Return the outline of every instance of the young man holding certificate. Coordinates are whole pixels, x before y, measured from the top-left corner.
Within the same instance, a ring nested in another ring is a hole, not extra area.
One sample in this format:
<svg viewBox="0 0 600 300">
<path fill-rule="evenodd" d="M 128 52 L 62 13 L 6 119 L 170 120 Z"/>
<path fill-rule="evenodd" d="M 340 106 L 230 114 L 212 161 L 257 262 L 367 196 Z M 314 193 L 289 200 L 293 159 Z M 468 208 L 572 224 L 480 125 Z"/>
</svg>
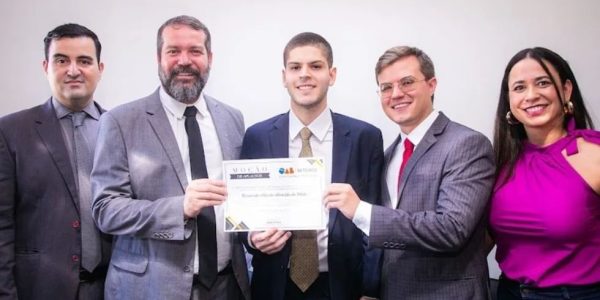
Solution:
<svg viewBox="0 0 600 300">
<path fill-rule="evenodd" d="M 381 170 L 383 161 L 383 143 L 380 130 L 370 124 L 335 113 L 327 107 L 327 89 L 334 84 L 336 77 L 331 47 L 327 41 L 318 34 L 307 32 L 296 35 L 287 43 L 284 52 L 283 83 L 290 96 L 290 111 L 251 126 L 246 132 L 243 142 L 241 159 L 304 157 L 323 157 L 325 166 L 325 176 L 327 183 L 349 183 L 363 199 L 379 199 Z M 274 228 L 264 231 L 250 231 L 245 240 L 253 257 L 252 299 L 358 299 L 363 295 L 373 293 L 376 287 L 369 284 L 374 278 L 364 275 L 374 266 L 366 262 L 364 236 L 354 224 L 336 209 L 325 210 L 326 230 L 285 231 Z"/>
</svg>

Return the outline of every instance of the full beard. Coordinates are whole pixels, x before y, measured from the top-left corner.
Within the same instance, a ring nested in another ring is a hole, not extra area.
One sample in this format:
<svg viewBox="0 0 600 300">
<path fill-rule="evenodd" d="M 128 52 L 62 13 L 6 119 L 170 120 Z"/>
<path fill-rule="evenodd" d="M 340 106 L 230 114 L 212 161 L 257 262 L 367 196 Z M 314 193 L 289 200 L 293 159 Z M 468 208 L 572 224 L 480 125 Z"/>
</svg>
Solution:
<svg viewBox="0 0 600 300">
<path fill-rule="evenodd" d="M 167 75 L 159 65 L 159 77 L 162 85 L 166 92 L 177 101 L 187 104 L 192 104 L 196 102 L 206 84 L 209 74 L 210 69 L 208 68 L 204 74 L 190 66 L 184 66 L 175 68 Z M 192 74 L 195 78 L 190 86 L 177 81 L 176 76 L 181 73 L 185 73 Z"/>
</svg>

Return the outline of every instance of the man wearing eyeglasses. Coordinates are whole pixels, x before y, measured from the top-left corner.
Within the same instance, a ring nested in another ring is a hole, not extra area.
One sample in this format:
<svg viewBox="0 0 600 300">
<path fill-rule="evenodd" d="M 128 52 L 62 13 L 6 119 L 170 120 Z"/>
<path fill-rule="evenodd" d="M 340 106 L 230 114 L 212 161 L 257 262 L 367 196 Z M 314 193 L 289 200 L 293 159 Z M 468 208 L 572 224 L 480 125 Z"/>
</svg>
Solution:
<svg viewBox="0 0 600 300">
<path fill-rule="evenodd" d="M 492 148 L 487 138 L 480 133 L 452 121 L 442 113 L 433 108 L 433 98 L 437 82 L 432 61 L 424 52 L 417 48 L 404 46 L 389 49 L 379 59 L 376 65 L 376 75 L 382 107 L 387 116 L 400 127 L 400 133 L 392 145 L 385 151 L 382 198 L 383 206 L 372 205 L 361 200 L 347 184 L 331 185 L 324 199 L 328 208 L 337 208 L 368 236 L 370 246 L 384 249 L 381 277 L 381 299 L 489 299 L 488 274 L 484 243 L 486 219 L 484 214 L 493 183 L 494 168 Z"/>
</svg>

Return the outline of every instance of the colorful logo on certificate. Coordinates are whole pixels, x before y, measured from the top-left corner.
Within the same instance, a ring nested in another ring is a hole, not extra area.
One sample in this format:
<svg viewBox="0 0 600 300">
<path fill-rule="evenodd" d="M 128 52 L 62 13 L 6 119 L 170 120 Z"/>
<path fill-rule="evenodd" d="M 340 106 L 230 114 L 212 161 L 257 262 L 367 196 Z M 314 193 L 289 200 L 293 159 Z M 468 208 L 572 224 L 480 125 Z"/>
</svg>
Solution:
<svg viewBox="0 0 600 300">
<path fill-rule="evenodd" d="M 295 169 L 293 167 L 289 167 L 285 168 L 282 167 L 278 169 L 278 173 L 282 175 L 290 175 L 295 173 Z"/>
</svg>

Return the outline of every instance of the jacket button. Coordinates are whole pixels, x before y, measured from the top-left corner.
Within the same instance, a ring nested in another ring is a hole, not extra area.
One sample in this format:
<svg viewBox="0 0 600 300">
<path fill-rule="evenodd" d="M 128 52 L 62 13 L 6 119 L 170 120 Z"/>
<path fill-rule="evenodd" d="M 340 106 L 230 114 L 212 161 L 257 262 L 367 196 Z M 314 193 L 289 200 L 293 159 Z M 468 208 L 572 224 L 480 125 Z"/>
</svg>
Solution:
<svg viewBox="0 0 600 300">
<path fill-rule="evenodd" d="M 72 228 L 79 228 L 80 226 L 80 222 L 78 220 L 74 220 L 71 225 L 72 225 Z"/>
<path fill-rule="evenodd" d="M 190 272 L 191 270 L 191 268 L 190 267 L 186 265 L 184 268 L 184 272 Z"/>
<path fill-rule="evenodd" d="M 79 262 L 79 256 L 77 255 L 72 255 L 72 256 L 71 258 L 73 262 Z"/>
<path fill-rule="evenodd" d="M 383 246 L 386 247 L 390 246 L 389 245 L 389 243 L 387 242 L 383 242 Z"/>
</svg>

